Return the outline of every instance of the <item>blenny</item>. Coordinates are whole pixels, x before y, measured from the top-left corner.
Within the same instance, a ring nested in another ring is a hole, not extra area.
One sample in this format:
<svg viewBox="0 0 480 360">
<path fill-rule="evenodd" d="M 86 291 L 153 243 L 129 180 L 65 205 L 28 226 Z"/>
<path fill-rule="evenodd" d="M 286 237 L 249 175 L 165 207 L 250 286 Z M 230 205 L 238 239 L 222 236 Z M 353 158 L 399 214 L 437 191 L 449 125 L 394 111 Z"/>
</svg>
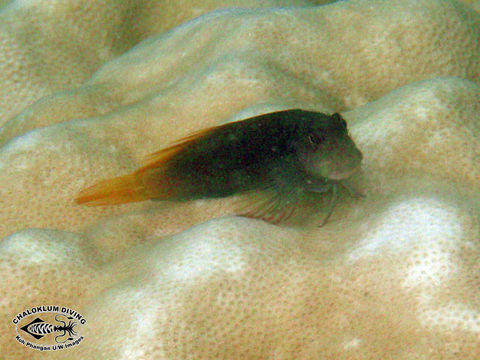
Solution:
<svg viewBox="0 0 480 360">
<path fill-rule="evenodd" d="M 91 206 L 120 204 L 148 200 L 163 200 L 184 201 L 207 198 L 220 198 L 243 193 L 252 193 L 250 205 L 240 211 L 239 215 L 258 218 L 274 223 L 286 220 L 300 206 L 299 199 L 310 193 L 321 193 L 332 192 L 330 203 L 326 217 L 321 225 L 325 224 L 333 210 L 337 199 L 337 188 L 342 185 L 351 190 L 343 181 L 359 169 L 363 155 L 349 136 L 346 122 L 339 113 L 328 115 L 318 112 L 292 109 L 264 114 L 243 120 L 205 129 L 177 141 L 170 146 L 148 156 L 144 165 L 132 173 L 102 181 L 80 192 L 76 199 L 77 203 Z M 269 194 L 258 198 L 258 193 Z"/>
</svg>

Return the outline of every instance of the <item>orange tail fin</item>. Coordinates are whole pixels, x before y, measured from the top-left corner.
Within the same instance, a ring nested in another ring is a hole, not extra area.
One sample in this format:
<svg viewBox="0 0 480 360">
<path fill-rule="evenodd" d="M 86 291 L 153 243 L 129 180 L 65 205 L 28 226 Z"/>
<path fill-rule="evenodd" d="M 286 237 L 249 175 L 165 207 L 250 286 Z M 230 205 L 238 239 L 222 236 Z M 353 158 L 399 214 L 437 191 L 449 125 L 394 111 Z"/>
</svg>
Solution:
<svg viewBox="0 0 480 360">
<path fill-rule="evenodd" d="M 146 157 L 144 163 L 143 167 L 130 174 L 105 180 L 81 191 L 78 195 L 75 200 L 77 204 L 84 204 L 88 206 L 112 205 L 143 201 L 150 199 L 174 199 L 182 194 L 182 179 L 173 178 L 165 175 L 165 170 L 168 166 L 169 161 L 176 155 L 182 152 L 196 141 L 212 132 L 217 127 L 213 127 L 193 134 L 179 140 L 170 146 L 152 154 Z"/>
<path fill-rule="evenodd" d="M 143 185 L 136 173 L 126 175 L 101 181 L 94 185 L 81 191 L 78 195 L 75 200 L 77 204 L 84 204 L 90 206 L 111 205 L 142 201 L 152 198 L 144 185 Z"/>
<path fill-rule="evenodd" d="M 170 178 L 164 176 L 163 168 L 154 169 L 142 168 L 130 174 L 104 180 L 97 183 L 81 191 L 77 196 L 75 200 L 77 204 L 84 204 L 88 206 L 98 206 L 123 204 L 133 202 L 138 202 L 153 199 L 163 200 L 175 198 L 178 194 L 178 187 L 177 182 Z"/>
</svg>

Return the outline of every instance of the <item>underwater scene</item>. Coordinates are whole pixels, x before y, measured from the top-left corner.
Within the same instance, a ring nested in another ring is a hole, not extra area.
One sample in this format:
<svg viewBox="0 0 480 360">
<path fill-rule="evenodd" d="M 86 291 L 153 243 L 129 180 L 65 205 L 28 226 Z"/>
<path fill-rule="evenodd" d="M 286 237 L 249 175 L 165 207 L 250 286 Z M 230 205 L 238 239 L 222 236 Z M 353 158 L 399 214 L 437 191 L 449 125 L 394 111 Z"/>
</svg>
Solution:
<svg viewBox="0 0 480 360">
<path fill-rule="evenodd" d="M 127 0 L 0 1 L 0 175 L 0 360 L 48 359 L 337 360 L 480 360 L 480 1 L 434 0 L 195 0 L 191 1 Z"/>
</svg>

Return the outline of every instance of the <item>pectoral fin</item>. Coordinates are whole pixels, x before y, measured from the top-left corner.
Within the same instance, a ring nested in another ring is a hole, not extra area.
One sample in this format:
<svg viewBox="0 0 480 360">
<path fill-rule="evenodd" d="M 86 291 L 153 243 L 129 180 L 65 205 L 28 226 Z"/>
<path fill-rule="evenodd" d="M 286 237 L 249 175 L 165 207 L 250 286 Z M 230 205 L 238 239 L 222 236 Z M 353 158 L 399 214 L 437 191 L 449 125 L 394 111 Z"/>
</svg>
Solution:
<svg viewBox="0 0 480 360">
<path fill-rule="evenodd" d="M 287 220 L 293 215 L 298 207 L 296 203 L 287 203 L 277 194 L 263 194 L 261 195 L 257 195 L 254 199 L 250 199 L 243 204 L 238 213 L 240 215 L 246 217 L 260 219 L 270 223 L 277 224 Z"/>
</svg>

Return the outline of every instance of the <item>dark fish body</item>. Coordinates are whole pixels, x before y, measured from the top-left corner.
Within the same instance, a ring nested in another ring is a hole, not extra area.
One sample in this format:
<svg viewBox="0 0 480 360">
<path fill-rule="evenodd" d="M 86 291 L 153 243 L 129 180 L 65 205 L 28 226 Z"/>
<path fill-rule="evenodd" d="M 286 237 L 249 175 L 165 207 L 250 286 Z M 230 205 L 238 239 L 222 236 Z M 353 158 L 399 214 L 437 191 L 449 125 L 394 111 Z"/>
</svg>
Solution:
<svg viewBox="0 0 480 360">
<path fill-rule="evenodd" d="M 179 141 L 175 144 L 149 156 L 147 164 L 131 174 L 103 181 L 83 191 L 76 200 L 87 205 L 109 205 L 150 199 L 183 201 L 204 198 L 218 198 L 251 191 L 271 191 L 274 195 L 275 207 L 272 211 L 277 213 L 283 211 L 282 201 L 300 189 L 304 191 L 323 192 L 330 190 L 332 183 L 346 178 L 359 167 L 362 156 L 348 134 L 345 120 L 338 114 L 331 115 L 295 109 L 265 114 L 240 121 L 226 124 L 204 130 Z"/>
</svg>

